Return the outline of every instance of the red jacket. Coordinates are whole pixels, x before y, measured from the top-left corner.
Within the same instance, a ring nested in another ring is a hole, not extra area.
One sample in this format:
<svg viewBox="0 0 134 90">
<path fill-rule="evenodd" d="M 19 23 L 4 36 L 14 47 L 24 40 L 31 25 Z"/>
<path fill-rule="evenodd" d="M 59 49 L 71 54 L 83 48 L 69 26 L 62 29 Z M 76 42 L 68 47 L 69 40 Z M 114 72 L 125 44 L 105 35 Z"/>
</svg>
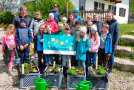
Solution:
<svg viewBox="0 0 134 90">
<path fill-rule="evenodd" d="M 51 26 L 51 32 L 55 33 L 56 32 L 58 31 L 58 27 L 56 22 L 53 20 L 49 21 L 51 20 L 47 20 L 45 23 L 45 25 L 48 24 L 52 25 Z"/>
</svg>

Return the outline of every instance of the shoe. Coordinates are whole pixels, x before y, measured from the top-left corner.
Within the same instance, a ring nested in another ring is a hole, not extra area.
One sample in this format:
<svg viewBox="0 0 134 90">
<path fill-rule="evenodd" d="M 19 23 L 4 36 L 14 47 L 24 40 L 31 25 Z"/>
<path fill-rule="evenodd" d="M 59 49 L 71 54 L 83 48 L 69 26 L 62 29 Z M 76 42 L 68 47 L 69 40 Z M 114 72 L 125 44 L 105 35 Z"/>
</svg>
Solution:
<svg viewBox="0 0 134 90">
<path fill-rule="evenodd" d="M 108 71 L 108 73 L 111 73 L 112 72 L 112 68 L 109 68 Z"/>
<path fill-rule="evenodd" d="M 35 58 L 38 58 L 38 54 L 36 52 L 35 54 Z"/>
<path fill-rule="evenodd" d="M 10 70 L 9 73 L 12 77 L 14 74 L 12 70 Z"/>
</svg>

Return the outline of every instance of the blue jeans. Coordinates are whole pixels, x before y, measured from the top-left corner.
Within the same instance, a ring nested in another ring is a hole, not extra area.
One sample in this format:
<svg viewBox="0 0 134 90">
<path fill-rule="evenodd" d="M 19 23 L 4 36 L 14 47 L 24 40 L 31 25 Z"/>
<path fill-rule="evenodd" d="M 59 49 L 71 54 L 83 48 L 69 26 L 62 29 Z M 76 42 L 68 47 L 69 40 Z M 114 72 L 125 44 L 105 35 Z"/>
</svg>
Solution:
<svg viewBox="0 0 134 90">
<path fill-rule="evenodd" d="M 97 53 L 92 53 L 88 52 L 87 57 L 87 66 L 88 68 L 91 64 L 91 59 L 93 59 L 93 66 L 95 69 L 96 63 L 96 59 Z"/>
<path fill-rule="evenodd" d="M 45 60 L 45 65 L 49 65 L 48 64 L 52 65 L 53 63 L 53 55 L 51 54 L 44 54 Z"/>
<path fill-rule="evenodd" d="M 38 67 L 44 67 L 45 65 L 45 54 L 44 56 L 43 51 L 39 51 L 37 52 L 38 54 Z M 43 62 L 41 61 L 42 59 L 43 57 Z"/>
<path fill-rule="evenodd" d="M 34 36 L 34 51 L 37 51 L 37 36 Z"/>
<path fill-rule="evenodd" d="M 84 71 L 86 67 L 85 66 L 85 61 L 82 61 L 78 60 L 78 68 L 80 66 L 84 67 Z"/>
<path fill-rule="evenodd" d="M 115 49 L 113 45 L 112 49 L 111 58 L 110 56 L 109 63 L 109 68 L 112 68 L 114 65 L 114 51 L 116 48 Z"/>
<path fill-rule="evenodd" d="M 23 50 L 19 50 L 20 54 L 21 62 L 21 64 L 25 63 L 29 63 L 29 51 L 30 53 L 29 45 L 27 48 Z"/>
</svg>

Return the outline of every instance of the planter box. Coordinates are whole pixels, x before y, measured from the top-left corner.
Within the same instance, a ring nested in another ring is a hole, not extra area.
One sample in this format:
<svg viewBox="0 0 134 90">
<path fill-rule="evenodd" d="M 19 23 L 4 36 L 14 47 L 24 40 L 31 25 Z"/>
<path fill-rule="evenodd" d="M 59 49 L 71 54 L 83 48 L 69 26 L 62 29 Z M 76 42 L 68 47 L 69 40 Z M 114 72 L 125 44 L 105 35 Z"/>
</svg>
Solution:
<svg viewBox="0 0 134 90">
<path fill-rule="evenodd" d="M 49 73 L 45 71 L 48 69 L 48 65 L 45 69 L 43 76 L 43 77 L 46 81 L 48 83 L 52 81 L 52 84 L 48 87 L 57 88 L 61 88 L 62 81 L 63 73 L 63 67 L 62 69 L 59 73 L 51 72 L 50 71 Z"/>
<path fill-rule="evenodd" d="M 76 76 L 70 75 L 68 73 L 67 78 L 67 89 L 73 89 L 74 90 L 76 88 L 71 84 L 74 83 L 77 85 L 82 81 L 86 81 L 86 75 L 74 75 Z"/>
<path fill-rule="evenodd" d="M 106 90 L 104 89 L 108 89 L 108 74 L 106 70 L 105 71 L 105 75 L 93 75 L 90 70 L 91 69 L 88 69 L 87 78 L 86 78 L 88 82 L 89 80 L 92 84 L 91 90 L 92 89 L 99 89 L 100 90 L 101 89 Z"/>
<path fill-rule="evenodd" d="M 33 82 L 34 78 L 40 78 L 40 73 L 38 67 L 36 65 L 36 67 L 38 71 L 37 73 L 22 74 L 21 67 L 19 67 L 19 72 L 20 84 L 20 88 L 30 88 L 35 87 L 35 86 Z"/>
</svg>

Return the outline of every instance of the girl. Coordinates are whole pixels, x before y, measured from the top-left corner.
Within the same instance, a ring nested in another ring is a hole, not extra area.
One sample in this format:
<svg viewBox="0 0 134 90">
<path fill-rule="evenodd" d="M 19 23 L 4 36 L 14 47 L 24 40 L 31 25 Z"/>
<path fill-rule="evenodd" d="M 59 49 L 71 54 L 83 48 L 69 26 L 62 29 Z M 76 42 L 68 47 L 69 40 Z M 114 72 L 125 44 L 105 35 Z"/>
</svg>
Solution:
<svg viewBox="0 0 134 90">
<path fill-rule="evenodd" d="M 88 22 L 92 22 L 92 16 L 90 15 L 87 16 L 87 21 L 84 22 L 85 27 L 86 26 Z"/>
<path fill-rule="evenodd" d="M 38 31 L 41 24 L 44 24 L 44 22 L 42 18 L 41 14 L 38 10 L 35 14 L 35 16 L 32 20 L 31 25 L 30 23 L 30 28 L 32 35 L 32 36 L 34 40 L 34 46 L 35 58 L 38 58 L 37 49 L 37 36 L 36 35 Z"/>
<path fill-rule="evenodd" d="M 90 44 L 89 40 L 86 35 L 86 30 L 87 32 L 86 27 L 81 27 L 80 30 L 80 32 L 76 40 L 76 46 L 77 44 L 76 49 L 76 60 L 78 60 L 78 66 L 83 66 L 85 70 L 86 53 L 89 49 L 90 48 Z"/>
<path fill-rule="evenodd" d="M 38 58 L 38 66 L 41 73 L 43 73 L 43 69 L 45 64 L 44 65 L 45 61 L 44 58 L 45 60 L 43 53 L 43 49 L 38 49 L 38 48 L 43 47 L 43 43 L 42 42 L 44 41 L 41 41 L 44 33 L 46 32 L 45 27 L 45 25 L 43 24 L 41 24 L 39 30 L 36 35 L 37 36 L 37 52 L 39 57 Z M 40 39 L 41 39 L 41 40 L 40 41 Z"/>
<path fill-rule="evenodd" d="M 87 36 L 88 34 L 88 37 L 91 32 L 91 26 L 94 24 L 91 22 L 87 22 Z"/>
<path fill-rule="evenodd" d="M 8 63 L 9 69 L 8 69 L 10 74 L 13 75 L 13 70 L 12 72 L 13 66 L 13 62 L 15 55 L 15 49 L 17 44 L 16 41 L 15 34 L 16 30 L 14 25 L 12 24 L 10 24 L 7 28 L 6 33 L 3 37 L 2 46 L 2 53 L 4 57 L 4 61 L 8 61 L 4 63 L 8 64 L 6 63 Z"/>
<path fill-rule="evenodd" d="M 93 60 L 93 68 L 96 68 L 96 58 L 99 46 L 100 46 L 100 39 L 97 32 L 97 28 L 96 25 L 93 25 L 91 28 L 91 32 L 89 36 L 90 41 L 91 45 L 90 49 L 88 51 L 88 56 L 87 67 L 91 65 L 91 57 Z"/>
<path fill-rule="evenodd" d="M 63 26 L 65 27 L 66 24 L 67 26 L 67 19 L 68 18 L 64 17 L 62 19 Z"/>
<path fill-rule="evenodd" d="M 67 23 L 70 27 L 72 31 L 73 30 L 75 26 L 75 24 L 76 18 L 75 20 L 72 12 L 71 14 L 70 12 L 69 17 L 67 21 Z"/>
</svg>

